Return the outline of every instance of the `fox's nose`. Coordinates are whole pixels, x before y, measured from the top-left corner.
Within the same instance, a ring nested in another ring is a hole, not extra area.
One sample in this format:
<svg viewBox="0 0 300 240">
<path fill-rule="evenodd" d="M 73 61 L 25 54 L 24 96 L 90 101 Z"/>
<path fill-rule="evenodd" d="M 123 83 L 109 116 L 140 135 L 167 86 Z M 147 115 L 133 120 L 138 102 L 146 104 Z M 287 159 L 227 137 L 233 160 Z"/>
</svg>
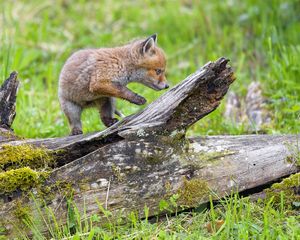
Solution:
<svg viewBox="0 0 300 240">
<path fill-rule="evenodd" d="M 169 85 L 167 83 L 165 86 L 165 89 L 169 88 Z"/>
</svg>

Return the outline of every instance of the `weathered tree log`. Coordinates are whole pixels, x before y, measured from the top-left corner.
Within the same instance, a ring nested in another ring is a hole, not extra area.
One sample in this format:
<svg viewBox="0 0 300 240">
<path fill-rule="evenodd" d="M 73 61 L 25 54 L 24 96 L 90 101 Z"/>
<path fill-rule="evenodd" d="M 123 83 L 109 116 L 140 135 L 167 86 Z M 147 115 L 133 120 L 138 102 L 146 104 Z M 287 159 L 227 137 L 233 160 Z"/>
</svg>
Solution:
<svg viewBox="0 0 300 240">
<path fill-rule="evenodd" d="M 150 210 L 150 216 L 157 214 L 159 210 L 159 203 L 162 198 L 168 201 L 173 194 L 178 195 L 178 205 L 185 207 L 194 207 L 208 201 L 209 195 L 213 195 L 214 198 L 223 197 L 234 191 L 242 191 L 260 186 L 299 171 L 296 162 L 297 154 L 300 150 L 298 142 L 300 136 L 277 136 L 259 135 L 237 136 L 225 136 L 186 138 L 185 134 L 188 127 L 217 108 L 221 100 L 226 93 L 230 84 L 235 80 L 231 68 L 226 66 L 228 60 L 222 58 L 214 62 L 210 62 L 176 86 L 171 89 L 140 112 L 126 118 L 104 131 L 86 135 L 52 139 L 12 141 L 8 144 L 16 145 L 25 143 L 37 146 L 43 146 L 53 151 L 62 150 L 56 155 L 58 164 L 41 188 L 51 189 L 51 194 L 47 198 L 47 205 L 53 209 L 57 218 L 63 223 L 67 218 L 66 194 L 57 183 L 67 183 L 73 190 L 73 200 L 81 212 L 85 209 L 87 217 L 99 212 L 98 202 L 115 215 L 126 214 L 132 211 L 137 211 L 142 218 L 145 204 Z M 20 194 L 5 195 L 0 206 L 0 215 L 4 217 L 9 234 L 13 235 L 14 227 L 12 223 L 16 218 L 12 210 Z M 32 214 L 36 214 L 36 205 L 31 199 L 22 200 L 32 209 Z M 38 190 L 34 189 L 32 193 L 39 198 Z"/>
<path fill-rule="evenodd" d="M 63 150 L 58 157 L 57 162 L 59 167 L 75 159 L 85 155 L 105 145 L 124 139 L 128 139 L 131 137 L 144 138 L 173 135 L 180 132 L 183 138 L 185 130 L 191 125 L 217 108 L 222 98 L 226 93 L 230 84 L 235 80 L 231 68 L 226 66 L 229 60 L 221 58 L 215 62 L 210 62 L 193 74 L 161 96 L 160 98 L 148 105 L 145 109 L 138 113 L 127 117 L 104 131 L 91 134 L 60 138 L 35 140 L 17 141 L 9 144 L 20 144 L 29 143 L 38 146 L 43 146 L 52 150 Z"/>
</svg>

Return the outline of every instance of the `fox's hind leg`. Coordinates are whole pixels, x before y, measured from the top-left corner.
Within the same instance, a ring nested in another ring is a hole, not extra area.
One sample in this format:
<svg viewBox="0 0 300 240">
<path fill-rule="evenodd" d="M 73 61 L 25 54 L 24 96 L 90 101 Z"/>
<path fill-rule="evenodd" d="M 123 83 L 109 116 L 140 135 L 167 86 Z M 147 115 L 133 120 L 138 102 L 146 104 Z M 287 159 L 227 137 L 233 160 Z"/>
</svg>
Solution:
<svg viewBox="0 0 300 240">
<path fill-rule="evenodd" d="M 104 97 L 100 99 L 99 99 L 98 103 L 97 103 L 101 120 L 106 127 L 109 127 L 118 122 L 118 119 L 114 118 L 115 110 L 116 112 L 115 105 L 115 98 L 111 97 Z"/>
<path fill-rule="evenodd" d="M 78 135 L 83 133 L 82 130 L 81 117 L 82 107 L 73 102 L 63 98 L 58 99 L 60 100 L 61 107 L 63 111 L 67 117 L 71 130 L 70 136 L 71 135 Z"/>
</svg>

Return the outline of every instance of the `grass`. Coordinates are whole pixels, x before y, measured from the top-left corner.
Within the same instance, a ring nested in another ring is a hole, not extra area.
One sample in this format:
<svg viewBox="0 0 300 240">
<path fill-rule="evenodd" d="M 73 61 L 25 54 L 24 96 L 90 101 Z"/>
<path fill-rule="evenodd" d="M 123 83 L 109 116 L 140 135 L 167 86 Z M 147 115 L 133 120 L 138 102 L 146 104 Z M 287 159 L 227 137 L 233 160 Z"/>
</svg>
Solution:
<svg viewBox="0 0 300 240">
<path fill-rule="evenodd" d="M 69 201 L 68 208 L 68 219 L 67 224 L 60 226 L 60 220 L 55 218 L 52 209 L 46 207 L 45 213 L 41 211 L 32 218 L 28 215 L 23 218 L 23 223 L 32 230 L 33 236 L 36 239 L 103 239 L 107 240 L 112 239 L 198 239 L 278 239 L 296 240 L 300 238 L 300 215 L 292 216 L 286 207 L 285 209 L 285 200 L 288 196 L 282 194 L 280 208 L 275 207 L 274 202 L 272 198 L 266 201 L 253 202 L 247 197 L 239 197 L 236 193 L 229 197 L 220 201 L 220 203 L 216 206 L 210 201 L 211 210 L 206 210 L 201 208 L 171 216 L 167 214 L 163 218 L 152 219 L 147 218 L 149 210 L 146 206 L 143 211 L 146 217 L 142 220 L 138 219 L 137 214 L 133 212 L 127 216 L 126 224 L 117 224 L 110 220 L 113 214 L 99 205 L 99 214 L 95 214 L 88 218 L 83 214 L 79 212 L 76 205 Z M 40 225 L 49 226 L 49 235 L 47 237 L 40 230 Z M 20 239 L 28 239 L 29 236 L 22 234 Z"/>
<path fill-rule="evenodd" d="M 69 133 L 67 122 L 60 109 L 57 97 L 57 85 L 59 73 L 64 62 L 72 52 L 78 49 L 90 47 L 116 46 L 127 42 L 132 39 L 158 33 L 158 43 L 166 52 L 168 59 L 168 79 L 172 87 L 208 61 L 224 56 L 230 58 L 238 78 L 231 88 L 240 95 L 245 95 L 248 84 L 252 81 L 261 81 L 264 92 L 268 99 L 268 107 L 272 114 L 273 123 L 264 129 L 268 133 L 291 133 L 296 134 L 300 132 L 300 69 L 299 65 L 300 59 L 300 5 L 298 0 L 268 0 L 264 1 L 252 0 L 239 1 L 235 0 L 211 1 L 182 0 L 158 1 L 115 1 L 111 0 L 95 1 L 77 1 L 65 0 L 49 1 L 26 0 L 22 1 L 0 1 L 0 83 L 14 70 L 18 70 L 21 83 L 17 100 L 17 114 L 13 127 L 18 135 L 29 138 L 65 136 Z M 80 234 L 85 234 L 83 238 L 92 239 L 92 235 L 102 239 L 118 238 L 123 239 L 155 238 L 164 239 L 207 239 L 296 239 L 299 234 L 299 217 L 275 208 L 271 203 L 252 203 L 245 199 L 230 197 L 213 211 L 185 213 L 151 224 L 147 220 L 141 221 L 136 219 L 131 225 L 113 226 L 106 228 L 96 227 L 99 216 L 92 217 L 90 227 L 78 229 L 73 239 L 80 239 Z M 241 134 L 248 132 L 244 126 L 237 126 L 223 118 L 224 101 L 217 110 L 191 127 L 189 131 L 190 135 Z M 86 110 L 83 115 L 84 133 L 104 129 L 96 110 Z M 130 88 L 142 95 L 150 102 L 163 94 L 133 83 Z M 127 116 L 143 108 L 118 99 L 117 105 Z M 212 233 L 207 232 L 205 223 L 222 218 L 225 222 L 219 231 Z M 67 237 L 70 233 L 66 225 L 64 230 L 60 231 L 61 236 L 54 233 L 53 237 Z M 39 230 L 35 224 L 37 235 Z"/>
</svg>

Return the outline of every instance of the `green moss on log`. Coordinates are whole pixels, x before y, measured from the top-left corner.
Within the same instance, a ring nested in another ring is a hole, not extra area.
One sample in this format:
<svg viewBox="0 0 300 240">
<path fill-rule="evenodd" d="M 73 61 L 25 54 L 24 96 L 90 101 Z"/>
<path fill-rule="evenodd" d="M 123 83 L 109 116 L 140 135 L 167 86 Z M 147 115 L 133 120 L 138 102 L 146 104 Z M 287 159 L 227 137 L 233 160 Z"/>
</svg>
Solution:
<svg viewBox="0 0 300 240">
<path fill-rule="evenodd" d="M 35 186 L 36 186 L 47 177 L 48 173 L 46 172 L 38 172 L 28 167 L 22 167 L 24 168 L 15 169 L 0 173 L 0 194 L 3 194 L 11 192 L 18 190 L 26 191 Z"/>
<path fill-rule="evenodd" d="M 190 180 L 184 179 L 184 181 L 182 185 L 178 191 L 179 197 L 178 201 L 179 205 L 187 206 L 189 207 L 193 207 L 199 205 L 204 199 L 208 198 L 209 190 L 207 182 L 201 179 L 194 179 Z"/>
<path fill-rule="evenodd" d="M 24 205 L 21 200 L 20 200 L 15 203 L 15 207 L 13 211 L 14 214 L 17 219 L 21 222 L 23 222 L 23 220 L 28 220 L 32 217 L 31 214 L 32 210 L 31 209 L 28 205 Z"/>
<path fill-rule="evenodd" d="M 0 129 L 0 134 L 1 136 L 6 138 L 9 139 L 22 139 L 22 138 L 15 135 L 13 131 L 5 129 L 1 128 L 3 129 Z"/>
<path fill-rule="evenodd" d="M 283 181 L 279 183 L 276 183 L 272 185 L 271 189 L 283 190 L 290 189 L 292 187 L 299 187 L 300 185 L 300 173 L 296 173 L 296 174 L 290 176 L 290 177 L 283 179 Z"/>
<path fill-rule="evenodd" d="M 55 162 L 52 153 L 48 150 L 44 148 L 39 147 L 35 147 L 31 145 L 27 144 L 22 144 L 24 145 L 19 145 L 15 146 L 11 145 L 2 145 L 0 151 L 0 171 L 13 169 L 20 168 L 27 166 L 33 168 L 31 169 L 46 168 L 49 166 L 53 166 Z"/>
<path fill-rule="evenodd" d="M 273 184 L 270 188 L 266 190 L 266 196 L 268 200 L 272 198 L 275 205 L 279 206 L 281 203 L 283 197 L 284 205 L 287 209 L 292 209 L 297 207 L 300 203 L 300 173 L 295 173 L 297 174 L 292 175 L 289 177 L 282 180 L 282 182 Z"/>
</svg>

